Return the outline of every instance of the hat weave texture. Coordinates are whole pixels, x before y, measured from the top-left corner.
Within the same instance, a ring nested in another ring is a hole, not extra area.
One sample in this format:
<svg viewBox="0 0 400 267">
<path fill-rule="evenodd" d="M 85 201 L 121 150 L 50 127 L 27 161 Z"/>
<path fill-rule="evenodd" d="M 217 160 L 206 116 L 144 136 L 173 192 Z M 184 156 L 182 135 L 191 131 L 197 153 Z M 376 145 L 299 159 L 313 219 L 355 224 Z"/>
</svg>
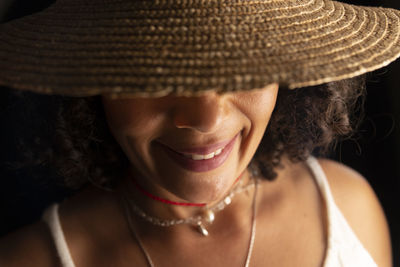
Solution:
<svg viewBox="0 0 400 267">
<path fill-rule="evenodd" d="M 161 96 L 173 93 L 180 95 L 196 95 L 208 90 L 227 92 L 260 88 L 272 83 L 277 83 L 293 88 L 308 86 L 349 78 L 380 68 L 388 64 L 400 56 L 400 12 L 393 9 L 356 6 L 328 0 L 59 0 L 44 11 L 0 25 L 0 84 L 16 88 L 42 93 L 75 96 L 88 96 L 108 93 L 147 96 Z"/>
</svg>

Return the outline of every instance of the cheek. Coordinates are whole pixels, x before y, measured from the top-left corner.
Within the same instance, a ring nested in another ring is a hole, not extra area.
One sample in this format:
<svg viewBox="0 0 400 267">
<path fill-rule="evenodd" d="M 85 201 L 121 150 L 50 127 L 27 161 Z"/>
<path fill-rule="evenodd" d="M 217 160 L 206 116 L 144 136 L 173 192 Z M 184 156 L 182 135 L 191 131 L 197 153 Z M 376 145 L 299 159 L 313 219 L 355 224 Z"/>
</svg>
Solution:
<svg viewBox="0 0 400 267">
<path fill-rule="evenodd" d="M 270 89 L 268 90 L 263 90 L 257 91 L 251 94 L 244 98 L 244 102 L 243 106 L 242 106 L 251 121 L 258 123 L 267 124 L 269 120 L 276 103 L 277 89 Z"/>
<path fill-rule="evenodd" d="M 142 101 L 128 100 L 113 100 L 109 101 L 105 101 L 104 104 L 105 111 L 110 128 L 114 135 L 121 136 L 139 137 L 144 136 L 148 136 L 151 131 L 157 126 L 157 122 L 159 117 L 154 111 L 149 104 Z"/>
</svg>

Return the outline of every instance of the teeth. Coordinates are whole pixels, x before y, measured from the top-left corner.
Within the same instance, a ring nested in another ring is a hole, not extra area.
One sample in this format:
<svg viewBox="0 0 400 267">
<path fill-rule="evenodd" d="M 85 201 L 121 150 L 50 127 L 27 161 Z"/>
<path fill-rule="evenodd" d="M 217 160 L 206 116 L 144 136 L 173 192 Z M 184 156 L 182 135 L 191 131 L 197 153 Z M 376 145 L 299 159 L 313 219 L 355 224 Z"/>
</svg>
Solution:
<svg viewBox="0 0 400 267">
<path fill-rule="evenodd" d="M 195 155 L 197 154 L 192 155 L 192 159 L 194 160 L 198 160 L 209 159 L 214 157 L 214 152 L 206 155 Z"/>
<path fill-rule="evenodd" d="M 217 150 L 216 151 L 206 155 L 190 154 L 183 154 L 184 156 L 192 159 L 193 160 L 200 160 L 209 159 L 213 158 L 213 157 L 218 155 L 222 152 L 223 148 L 221 148 Z"/>
<path fill-rule="evenodd" d="M 222 148 L 218 149 L 216 152 L 215 150 L 215 155 L 219 155 L 222 151 Z"/>
<path fill-rule="evenodd" d="M 214 157 L 215 153 L 214 151 L 213 153 L 211 153 L 207 155 L 204 156 L 204 159 L 209 159 Z"/>
</svg>

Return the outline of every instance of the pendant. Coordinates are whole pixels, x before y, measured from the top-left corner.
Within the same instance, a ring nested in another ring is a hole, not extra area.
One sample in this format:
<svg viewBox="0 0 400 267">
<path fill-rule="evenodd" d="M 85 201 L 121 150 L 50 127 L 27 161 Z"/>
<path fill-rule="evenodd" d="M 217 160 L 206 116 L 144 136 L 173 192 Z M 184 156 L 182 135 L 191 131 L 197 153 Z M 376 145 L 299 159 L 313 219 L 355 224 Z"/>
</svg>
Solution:
<svg viewBox="0 0 400 267">
<path fill-rule="evenodd" d="M 204 225 L 200 222 L 199 222 L 197 226 L 199 232 L 204 236 L 208 236 L 209 233 L 208 232 Z"/>
</svg>

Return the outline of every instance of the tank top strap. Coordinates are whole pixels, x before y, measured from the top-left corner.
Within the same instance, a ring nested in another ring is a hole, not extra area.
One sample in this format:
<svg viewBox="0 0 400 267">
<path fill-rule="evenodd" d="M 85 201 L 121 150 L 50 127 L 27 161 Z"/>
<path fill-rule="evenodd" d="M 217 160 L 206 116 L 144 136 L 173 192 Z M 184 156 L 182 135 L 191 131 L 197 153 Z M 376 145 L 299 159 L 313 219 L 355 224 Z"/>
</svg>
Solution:
<svg viewBox="0 0 400 267">
<path fill-rule="evenodd" d="M 313 176 L 313 177 L 317 184 L 325 205 L 324 206 L 326 210 L 326 214 L 327 218 L 326 217 L 327 227 L 327 249 L 325 257 L 325 262 L 324 267 L 326 267 L 328 262 L 330 262 L 330 258 L 333 258 L 332 254 L 335 247 L 334 240 L 335 233 L 334 232 L 335 222 L 337 221 L 336 214 L 335 210 L 336 206 L 330 187 L 328 183 L 326 175 L 318 161 L 314 156 L 310 156 L 306 162 Z"/>
<path fill-rule="evenodd" d="M 307 160 L 306 162 L 318 186 L 322 196 L 325 203 L 328 222 L 328 224 L 329 224 L 334 221 L 333 217 L 335 212 L 336 206 L 326 175 L 319 163 L 317 159 L 313 156 L 310 156 Z M 328 234 L 332 234 L 330 230 L 333 228 L 328 226 Z"/>
<path fill-rule="evenodd" d="M 377 267 L 377 265 L 356 235 L 348 223 L 346 219 L 338 207 L 335 202 L 325 173 L 316 158 L 311 155 L 306 162 L 318 186 L 325 204 L 327 219 L 327 248 L 323 267 L 348 267 L 352 266 Z"/>
<path fill-rule="evenodd" d="M 65 238 L 61 225 L 58 210 L 59 207 L 58 202 L 50 206 L 45 210 L 43 214 L 42 219 L 48 226 L 56 248 L 56 250 L 60 259 L 62 267 L 75 267 L 74 263 Z"/>
</svg>

